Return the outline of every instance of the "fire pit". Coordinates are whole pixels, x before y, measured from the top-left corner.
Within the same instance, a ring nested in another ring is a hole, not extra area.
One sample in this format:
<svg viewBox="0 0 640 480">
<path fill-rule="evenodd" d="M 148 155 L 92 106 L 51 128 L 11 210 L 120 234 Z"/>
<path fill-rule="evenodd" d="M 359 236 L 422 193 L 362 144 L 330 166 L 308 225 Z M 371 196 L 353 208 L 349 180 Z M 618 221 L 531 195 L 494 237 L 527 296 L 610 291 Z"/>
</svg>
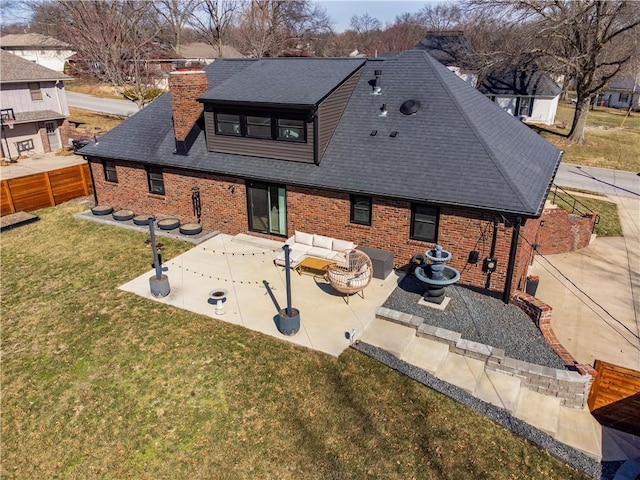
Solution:
<svg viewBox="0 0 640 480">
<path fill-rule="evenodd" d="M 215 304 L 215 315 L 222 315 L 226 313 L 226 308 L 225 310 L 224 304 L 226 301 L 228 293 L 226 289 L 213 289 L 209 294 L 209 300 Z"/>
</svg>

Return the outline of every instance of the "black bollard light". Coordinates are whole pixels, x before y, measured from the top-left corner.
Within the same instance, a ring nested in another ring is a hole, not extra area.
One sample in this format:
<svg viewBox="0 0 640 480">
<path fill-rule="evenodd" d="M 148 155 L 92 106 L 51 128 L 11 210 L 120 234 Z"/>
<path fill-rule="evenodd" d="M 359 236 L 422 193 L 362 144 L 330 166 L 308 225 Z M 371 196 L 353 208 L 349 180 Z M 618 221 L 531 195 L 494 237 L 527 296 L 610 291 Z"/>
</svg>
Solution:
<svg viewBox="0 0 640 480">
<path fill-rule="evenodd" d="M 285 256 L 285 278 L 286 284 L 287 306 L 286 308 L 279 311 L 277 318 L 278 318 L 277 327 L 282 334 L 289 335 L 294 335 L 299 331 L 300 325 L 300 311 L 292 307 L 291 294 L 290 263 L 290 247 L 286 243 L 283 248 Z"/>
<path fill-rule="evenodd" d="M 167 296 L 170 292 L 170 287 L 168 277 L 162 273 L 162 267 L 160 257 L 157 250 L 155 237 L 154 224 L 154 218 L 149 216 L 148 221 L 155 271 L 155 275 L 149 278 L 151 296 L 158 298 Z"/>
</svg>

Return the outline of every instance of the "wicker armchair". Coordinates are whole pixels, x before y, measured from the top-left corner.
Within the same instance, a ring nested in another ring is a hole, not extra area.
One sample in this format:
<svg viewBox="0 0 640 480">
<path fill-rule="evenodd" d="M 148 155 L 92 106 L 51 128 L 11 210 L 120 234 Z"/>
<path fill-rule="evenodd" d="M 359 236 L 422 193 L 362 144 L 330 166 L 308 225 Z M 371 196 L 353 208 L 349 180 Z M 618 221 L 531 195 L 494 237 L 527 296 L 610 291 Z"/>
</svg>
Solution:
<svg viewBox="0 0 640 480">
<path fill-rule="evenodd" d="M 339 263 L 329 266 L 326 277 L 332 287 L 339 292 L 345 294 L 347 305 L 349 300 L 349 296 L 355 293 L 360 294 L 364 299 L 364 289 L 371 283 L 373 267 L 370 258 L 362 251 L 351 249 L 343 252 L 345 259 L 345 264 Z"/>
</svg>

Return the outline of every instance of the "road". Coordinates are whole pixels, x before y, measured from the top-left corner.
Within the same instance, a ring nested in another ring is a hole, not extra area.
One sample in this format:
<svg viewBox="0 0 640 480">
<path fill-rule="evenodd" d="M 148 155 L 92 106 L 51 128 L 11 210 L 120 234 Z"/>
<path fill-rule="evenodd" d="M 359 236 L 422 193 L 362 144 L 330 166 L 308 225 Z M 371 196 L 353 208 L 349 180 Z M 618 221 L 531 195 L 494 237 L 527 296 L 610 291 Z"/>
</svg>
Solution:
<svg viewBox="0 0 640 480">
<path fill-rule="evenodd" d="M 640 199 L 640 174 L 636 172 L 628 172 L 569 164 L 561 163 L 554 181 L 556 185 L 588 190 L 608 195 L 612 195 Z M 638 167 L 638 172 L 640 172 L 640 161 Z"/>
<path fill-rule="evenodd" d="M 69 106 L 98 112 L 127 117 L 139 111 L 137 106 L 133 102 L 126 100 L 122 100 L 101 98 L 79 93 L 67 91 L 66 95 Z"/>
</svg>

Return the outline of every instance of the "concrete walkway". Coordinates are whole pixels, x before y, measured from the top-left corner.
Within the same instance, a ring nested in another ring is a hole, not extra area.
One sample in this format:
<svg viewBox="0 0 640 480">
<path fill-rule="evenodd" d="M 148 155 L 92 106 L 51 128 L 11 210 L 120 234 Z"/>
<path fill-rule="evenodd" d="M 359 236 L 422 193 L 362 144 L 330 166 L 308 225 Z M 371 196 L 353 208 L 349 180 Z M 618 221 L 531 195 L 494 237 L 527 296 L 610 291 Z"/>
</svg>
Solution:
<svg viewBox="0 0 640 480">
<path fill-rule="evenodd" d="M 623 229 L 623 237 L 598 237 L 587 247 L 574 252 L 552 255 L 538 256 L 528 272 L 538 275 L 541 279 L 535 296 L 553 307 L 552 326 L 558 339 L 579 362 L 592 365 L 596 359 L 640 371 L 640 199 L 627 196 L 611 196 L 610 200 L 617 204 Z"/>
<path fill-rule="evenodd" d="M 477 398 L 504 410 L 561 442 L 599 461 L 620 461 L 640 456 L 640 438 L 603 427 L 595 420 L 587 409 L 577 410 L 560 405 L 560 399 L 549 397 L 522 387 L 518 378 L 499 372 L 485 370 L 483 361 L 449 352 L 448 345 L 417 336 L 415 329 L 375 318 L 358 339 L 389 352 L 404 361 L 418 367 L 439 379 L 456 386 Z"/>
</svg>

